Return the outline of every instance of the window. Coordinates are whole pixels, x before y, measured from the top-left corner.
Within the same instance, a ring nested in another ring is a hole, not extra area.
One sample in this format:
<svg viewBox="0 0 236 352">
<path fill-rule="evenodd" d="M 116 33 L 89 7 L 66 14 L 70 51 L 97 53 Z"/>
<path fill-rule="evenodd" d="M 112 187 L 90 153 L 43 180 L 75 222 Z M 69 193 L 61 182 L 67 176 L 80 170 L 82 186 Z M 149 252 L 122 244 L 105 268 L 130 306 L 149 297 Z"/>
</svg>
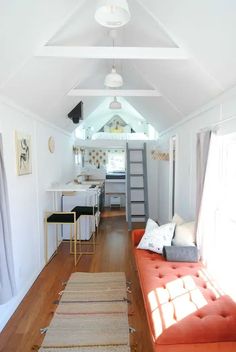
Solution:
<svg viewBox="0 0 236 352">
<path fill-rule="evenodd" d="M 220 136 L 212 135 L 211 140 L 204 184 L 203 195 L 198 225 L 198 235 L 201 234 L 201 250 L 203 259 L 212 275 L 217 279 L 224 291 L 232 296 L 236 301 L 236 285 L 233 279 L 236 263 L 235 249 L 236 245 L 236 219 L 235 204 L 236 188 L 235 184 L 236 174 L 236 167 L 235 163 L 236 153 L 236 135 L 226 136 Z"/>
<path fill-rule="evenodd" d="M 107 153 L 107 163 L 106 168 L 108 173 L 115 172 L 125 172 L 125 151 L 123 150 L 108 150 Z"/>
</svg>

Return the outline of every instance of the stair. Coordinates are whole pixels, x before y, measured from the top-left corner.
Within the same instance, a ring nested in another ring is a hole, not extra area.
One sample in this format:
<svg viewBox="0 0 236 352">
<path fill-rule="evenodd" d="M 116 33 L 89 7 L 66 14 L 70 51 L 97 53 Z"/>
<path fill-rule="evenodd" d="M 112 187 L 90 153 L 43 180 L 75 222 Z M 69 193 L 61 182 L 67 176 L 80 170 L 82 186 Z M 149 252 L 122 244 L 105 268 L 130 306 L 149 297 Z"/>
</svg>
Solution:
<svg viewBox="0 0 236 352">
<path fill-rule="evenodd" d="M 146 147 L 146 143 L 144 143 L 143 148 L 129 148 L 128 142 L 126 145 L 127 165 L 126 171 L 127 201 L 127 211 L 128 229 L 131 230 L 133 222 L 147 222 L 149 216 L 148 201 L 147 175 Z"/>
</svg>

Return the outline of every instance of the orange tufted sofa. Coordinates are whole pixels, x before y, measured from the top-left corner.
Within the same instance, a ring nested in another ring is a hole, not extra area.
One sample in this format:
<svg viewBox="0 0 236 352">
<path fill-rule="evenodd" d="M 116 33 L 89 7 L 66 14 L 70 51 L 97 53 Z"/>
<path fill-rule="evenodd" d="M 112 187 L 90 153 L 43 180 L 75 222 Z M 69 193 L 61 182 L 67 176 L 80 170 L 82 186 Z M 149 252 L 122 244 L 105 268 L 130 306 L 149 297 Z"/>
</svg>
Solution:
<svg viewBox="0 0 236 352">
<path fill-rule="evenodd" d="M 161 255 L 144 250 L 136 249 L 137 246 L 145 230 L 138 229 L 132 231 L 132 238 L 134 254 L 146 310 L 153 346 L 153 351 L 158 352 L 236 352 L 236 303 L 228 296 L 224 294 L 215 283 L 210 278 L 207 272 L 201 263 L 191 263 L 167 262 Z"/>
</svg>

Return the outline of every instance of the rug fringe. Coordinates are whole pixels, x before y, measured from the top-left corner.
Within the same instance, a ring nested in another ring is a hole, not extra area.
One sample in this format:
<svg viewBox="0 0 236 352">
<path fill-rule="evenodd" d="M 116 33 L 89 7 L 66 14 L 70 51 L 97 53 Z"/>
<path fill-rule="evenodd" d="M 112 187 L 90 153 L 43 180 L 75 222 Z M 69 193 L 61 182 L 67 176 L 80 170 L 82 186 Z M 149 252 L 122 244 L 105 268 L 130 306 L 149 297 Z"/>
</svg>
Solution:
<svg viewBox="0 0 236 352">
<path fill-rule="evenodd" d="M 40 331 L 41 335 L 42 335 L 46 333 L 48 329 L 48 327 L 44 327 L 46 328 L 41 328 Z"/>
<path fill-rule="evenodd" d="M 127 287 L 126 291 L 127 289 L 127 293 L 131 294 L 132 292 L 130 288 L 131 287 Z"/>
<path fill-rule="evenodd" d="M 132 334 L 136 332 L 136 329 L 132 327 L 129 327 L 129 332 Z"/>
</svg>

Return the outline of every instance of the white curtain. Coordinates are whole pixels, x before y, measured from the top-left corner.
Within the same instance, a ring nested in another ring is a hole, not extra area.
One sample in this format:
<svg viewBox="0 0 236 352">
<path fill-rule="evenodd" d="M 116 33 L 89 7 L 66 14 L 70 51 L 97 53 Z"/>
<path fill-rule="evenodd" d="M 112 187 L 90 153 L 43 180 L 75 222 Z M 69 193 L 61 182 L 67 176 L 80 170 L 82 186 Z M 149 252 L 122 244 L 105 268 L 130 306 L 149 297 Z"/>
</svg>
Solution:
<svg viewBox="0 0 236 352">
<path fill-rule="evenodd" d="M 216 228 L 217 206 L 219 194 L 219 169 L 220 147 L 220 141 L 214 133 L 212 133 L 209 148 L 206 169 L 204 175 L 204 181 L 202 185 L 203 189 L 201 195 L 197 195 L 199 197 L 201 196 L 201 202 L 199 206 L 199 209 L 197 225 L 197 245 L 199 249 L 201 258 L 205 264 L 212 252 L 213 239 L 215 235 Z"/>
<path fill-rule="evenodd" d="M 206 170 L 204 186 L 197 230 L 198 246 L 200 250 L 202 260 L 207 266 L 210 272 L 217 280 L 226 293 L 230 294 L 236 301 L 236 283 L 233 277 L 235 276 L 236 258 L 235 252 L 236 248 L 236 208 L 235 206 L 236 192 L 236 135 L 224 136 L 218 136 L 213 133 L 211 139 L 207 166 Z"/>
<path fill-rule="evenodd" d="M 195 216 L 196 227 L 196 229 L 198 225 L 198 221 L 201 205 L 205 179 L 206 170 L 208 158 L 210 143 L 212 133 L 213 132 L 209 130 L 207 131 L 203 131 L 198 133 L 197 136 L 196 156 L 197 156 L 196 160 L 197 160 L 196 170 L 197 174 L 196 183 L 196 218 Z"/>
<path fill-rule="evenodd" d="M 1 134 L 0 137 L 0 304 L 4 304 L 14 296 L 16 292 L 15 280 L 13 263 L 12 250 L 11 235 L 10 220 L 8 198 L 6 176 L 4 166 L 4 162 L 2 152 L 2 147 Z"/>
</svg>

